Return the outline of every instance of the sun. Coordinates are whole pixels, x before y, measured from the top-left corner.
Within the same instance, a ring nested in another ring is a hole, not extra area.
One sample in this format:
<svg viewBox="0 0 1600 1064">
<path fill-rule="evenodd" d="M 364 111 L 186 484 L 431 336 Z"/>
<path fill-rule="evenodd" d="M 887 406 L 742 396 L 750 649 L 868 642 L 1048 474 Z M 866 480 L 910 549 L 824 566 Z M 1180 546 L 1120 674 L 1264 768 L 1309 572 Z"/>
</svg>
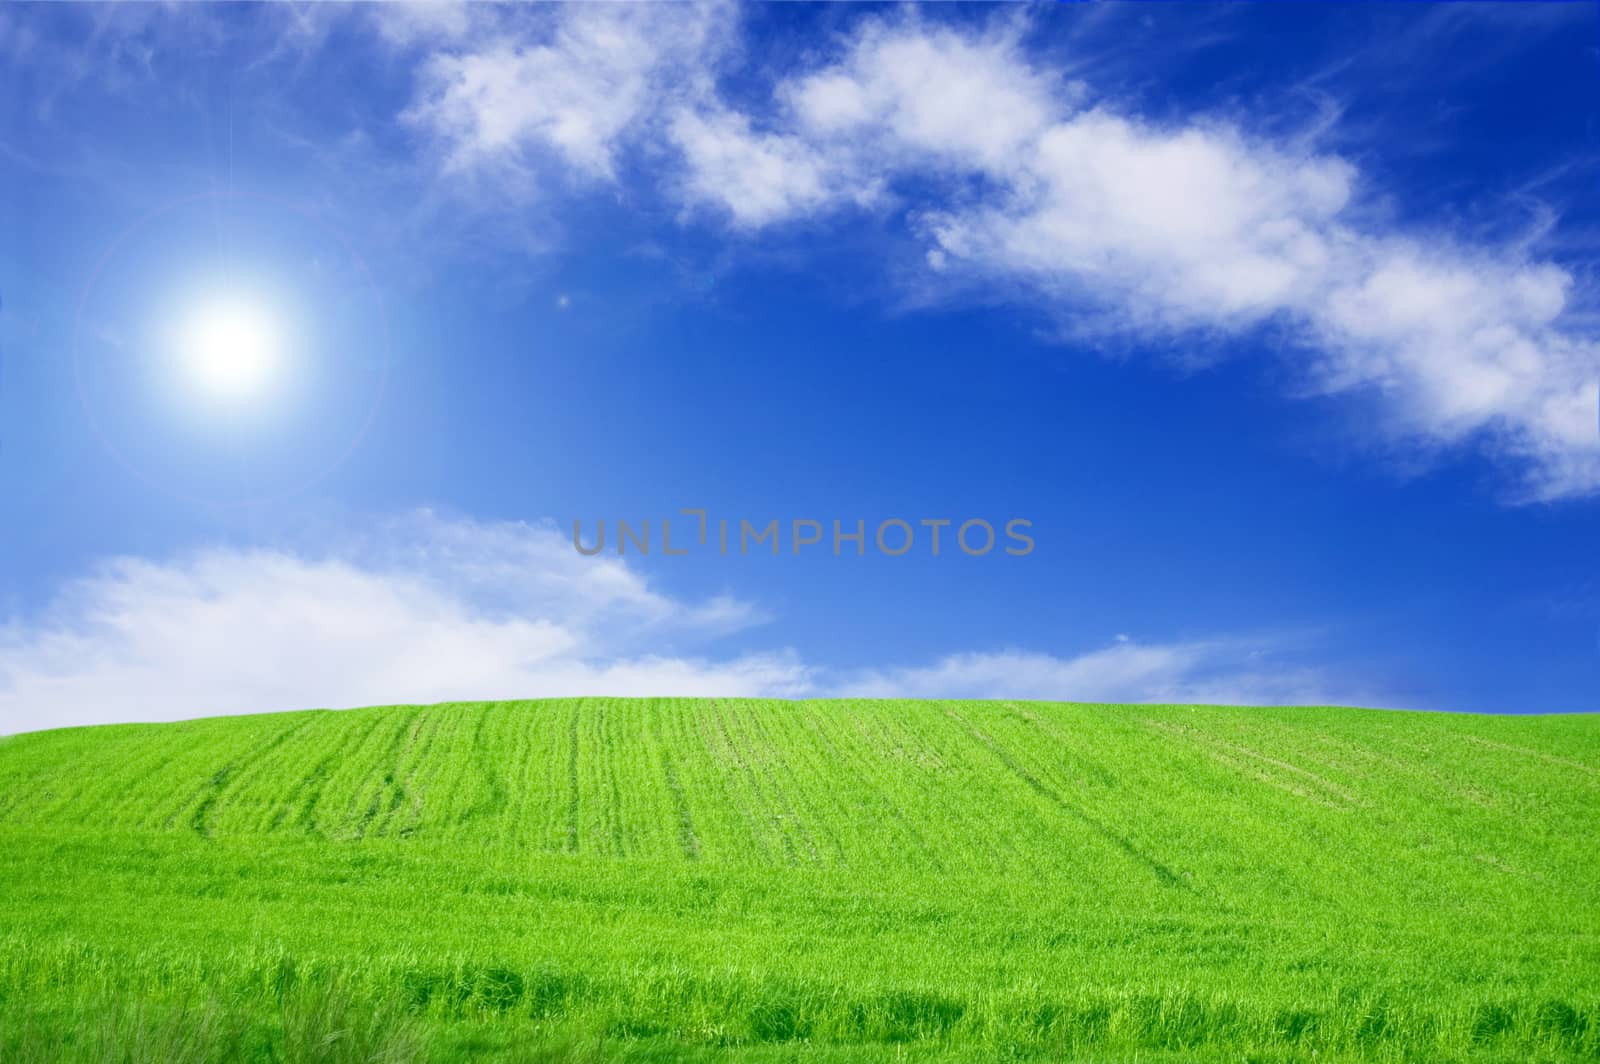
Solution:
<svg viewBox="0 0 1600 1064">
<path fill-rule="evenodd" d="M 261 304 L 244 297 L 223 297 L 198 304 L 183 318 L 178 333 L 178 348 L 184 371 L 192 383 L 214 398 L 236 402 L 256 398 L 269 389 L 279 369 L 283 355 L 281 334 L 272 314 Z"/>
</svg>

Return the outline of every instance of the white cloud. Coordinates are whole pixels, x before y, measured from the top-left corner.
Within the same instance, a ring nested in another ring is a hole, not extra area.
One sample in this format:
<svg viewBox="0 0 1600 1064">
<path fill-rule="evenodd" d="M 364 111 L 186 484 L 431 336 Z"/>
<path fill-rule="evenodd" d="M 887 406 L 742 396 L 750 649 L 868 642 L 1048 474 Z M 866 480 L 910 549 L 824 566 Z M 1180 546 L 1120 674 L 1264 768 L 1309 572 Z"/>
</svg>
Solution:
<svg viewBox="0 0 1600 1064">
<path fill-rule="evenodd" d="M 1219 116 L 1156 123 L 1104 100 L 1089 105 L 1090 89 L 1032 56 L 1023 45 L 1027 22 L 1007 14 L 976 28 L 951 29 L 913 11 L 861 19 L 827 56 L 771 80 L 768 98 L 736 103 L 719 95 L 713 75 L 737 39 L 726 8 L 564 8 L 540 43 L 526 43 L 527 30 L 498 24 L 466 47 L 443 41 L 411 115 L 444 141 L 454 166 L 520 165 L 535 151 L 562 157 L 579 176 L 611 179 L 621 146 L 634 142 L 665 168 L 655 181 L 690 207 L 711 208 L 741 230 L 812 220 L 844 207 L 905 207 L 933 283 L 979 281 L 1080 323 L 1141 333 L 1238 336 L 1269 323 L 1306 392 L 1374 399 L 1381 435 L 1432 452 L 1472 441 L 1509 464 L 1522 499 L 1548 499 L 1600 492 L 1600 345 L 1564 312 L 1575 294 L 1572 275 L 1521 246 L 1478 246 L 1445 233 L 1408 233 L 1362 217 L 1385 190 L 1365 188 L 1353 163 L 1309 146 L 1315 137 L 1267 138 Z"/>
<path fill-rule="evenodd" d="M 1526 467 L 1522 493 L 1533 500 L 1585 494 L 1600 488 L 1600 343 L 1562 328 L 1560 318 L 1573 283 L 1570 274 L 1548 263 L 1500 260 L 1472 250 L 1400 239 L 1351 241 L 1360 260 L 1329 279 L 1323 299 L 1303 312 L 1324 353 L 1316 368 L 1328 392 L 1370 387 L 1386 396 L 1396 429 L 1442 444 L 1457 443 L 1483 430 Z"/>
<path fill-rule="evenodd" d="M 1350 195 L 1350 170 L 1336 161 L 1296 158 L 1249 146 L 1232 130 L 1189 128 L 1164 133 L 1096 109 L 1051 126 L 1032 145 L 1012 183 L 1020 190 L 1007 201 L 965 210 L 929 213 L 927 227 L 934 244 L 951 258 L 1027 280 L 1047 296 L 1071 300 L 1086 293 L 1117 304 L 1134 325 L 1175 327 L 1249 324 L 1297 299 L 1332 254 L 1320 226 L 1342 208 Z"/>
<path fill-rule="evenodd" d="M 496 17 L 486 17 L 475 32 L 456 20 L 430 36 L 413 11 L 403 10 L 389 32 L 406 40 L 427 39 L 441 46 L 424 63 L 421 96 L 406 117 L 442 142 L 447 169 L 508 168 L 523 175 L 538 169 L 551 156 L 587 180 L 614 180 L 624 135 L 682 94 L 695 92 L 705 76 L 701 66 L 714 51 L 727 18 L 722 7 L 643 4 L 562 4 L 553 8 L 505 9 Z"/>
<path fill-rule="evenodd" d="M 996 22 L 992 29 L 971 35 L 919 23 L 910 16 L 899 26 L 867 21 L 838 64 L 783 82 L 776 91 L 792 108 L 799 127 L 812 139 L 833 144 L 835 150 L 858 148 L 870 154 L 866 164 L 926 165 L 929 159 L 1000 174 L 1014 171 L 1017 155 L 1036 139 L 1064 98 L 1077 88 L 1031 66 L 1020 48 L 1018 22 Z"/>
<path fill-rule="evenodd" d="M 1381 398 L 1391 433 L 1433 448 L 1477 436 L 1518 460 L 1527 497 L 1546 498 L 1600 491 L 1600 344 L 1561 325 L 1572 277 L 1554 264 L 1530 260 L 1524 249 L 1473 248 L 1444 236 L 1418 237 L 1365 229 L 1350 217 L 1360 175 L 1348 161 L 1251 138 L 1235 125 L 1211 119 L 1158 127 L 1103 105 L 1081 110 L 1005 37 L 967 38 L 905 22 L 897 28 L 868 27 L 839 63 L 794 81 L 779 94 L 799 102 L 800 125 L 824 144 L 842 128 L 875 150 L 880 164 L 923 176 L 954 165 L 998 183 L 998 189 L 971 203 L 931 204 L 919 215 L 936 270 L 964 269 L 1008 285 L 1023 282 L 1049 307 L 1102 307 L 1120 327 L 1143 331 L 1243 330 L 1272 319 L 1301 339 L 1307 380 L 1323 392 L 1362 391 Z"/>
<path fill-rule="evenodd" d="M 1346 687 L 1341 698 L 1331 698 L 1328 680 L 1315 669 L 1278 663 L 1263 642 L 1225 639 L 1156 644 L 1140 643 L 1121 636 L 1109 646 L 1069 658 L 1024 651 L 955 654 L 928 665 L 865 671 L 837 685 L 839 694 L 871 697 L 968 698 L 1243 705 L 1361 703 Z"/>
<path fill-rule="evenodd" d="M 107 721 L 150 720 L 324 706 L 588 694 L 708 695 L 790 691 L 806 679 L 805 669 L 790 654 L 734 656 L 723 660 L 663 655 L 663 648 L 695 643 L 755 624 L 762 616 L 745 603 L 723 597 L 690 604 L 661 594 L 620 560 L 584 558 L 553 527 L 443 520 L 422 512 L 335 552 L 213 548 L 166 562 L 116 559 L 64 591 L 46 618 L 0 629 L 0 732 Z"/>
<path fill-rule="evenodd" d="M 869 23 L 843 66 L 780 82 L 774 92 L 782 107 L 782 129 L 755 131 L 751 119 L 705 93 L 684 100 L 669 125 L 670 142 L 681 154 L 685 173 L 678 186 L 690 204 L 720 208 L 738 226 L 748 228 L 810 216 L 845 205 L 870 206 L 886 202 L 886 187 L 892 176 L 923 166 L 968 166 L 999 172 L 1010 168 L 1013 153 L 1041 127 L 1052 95 L 1046 81 L 1021 65 L 1016 26 L 1006 25 L 976 41 L 934 27 L 921 34 L 893 34 L 877 23 Z"/>
<path fill-rule="evenodd" d="M 726 110 L 708 112 L 683 107 L 671 122 L 671 138 L 689 164 L 683 192 L 688 201 L 724 207 L 736 224 L 753 228 L 829 205 L 841 197 L 854 179 L 829 164 L 828 160 L 800 138 L 753 132 L 746 117 Z"/>
<path fill-rule="evenodd" d="M 448 520 L 423 512 L 397 519 L 331 550 L 213 548 L 162 561 L 128 558 L 110 561 L 62 591 L 45 615 L 0 627 L 0 734 L 50 727 L 326 707 L 569 696 L 942 697 L 1257 703 L 1327 701 L 1320 674 L 1280 662 L 1263 641 L 1220 640 L 1145 645 L 1125 639 L 1074 658 L 1018 652 L 962 654 L 925 666 L 842 672 L 806 662 L 793 650 L 707 654 L 703 645 L 766 620 L 751 604 L 726 596 L 691 603 L 663 594 L 622 558 L 580 556 L 553 526 Z"/>
</svg>

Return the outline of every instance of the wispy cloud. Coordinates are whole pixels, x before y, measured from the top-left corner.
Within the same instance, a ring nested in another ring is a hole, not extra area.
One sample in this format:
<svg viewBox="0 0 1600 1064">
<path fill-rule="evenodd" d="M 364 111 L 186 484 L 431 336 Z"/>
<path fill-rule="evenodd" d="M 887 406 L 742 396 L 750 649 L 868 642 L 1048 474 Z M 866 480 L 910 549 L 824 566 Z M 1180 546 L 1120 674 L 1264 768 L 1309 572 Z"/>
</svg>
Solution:
<svg viewBox="0 0 1600 1064">
<path fill-rule="evenodd" d="M 950 655 L 930 665 L 868 670 L 843 680 L 835 689 L 846 696 L 964 698 L 1259 705 L 1282 704 L 1372 704 L 1371 693 L 1363 695 L 1346 682 L 1342 687 L 1322 670 L 1283 661 L 1272 640 L 1227 638 L 1166 643 L 1141 643 L 1122 635 L 1105 647 L 1068 657 L 1018 650 Z"/>
<path fill-rule="evenodd" d="M 422 511 L 381 524 L 332 548 L 212 548 L 165 560 L 116 558 L 64 589 L 43 616 L 17 619 L 0 629 L 0 734 L 57 726 L 369 704 L 570 696 L 964 697 L 1060 700 L 1293 703 L 1339 701 L 1326 676 L 1289 661 L 1270 640 L 1228 638 L 1160 644 L 1123 639 L 1075 657 L 1016 651 L 958 654 L 927 665 L 845 671 L 805 660 L 795 649 L 716 654 L 715 640 L 765 622 L 763 610 L 730 595 L 690 602 L 663 593 L 623 559 L 583 557 L 550 525 L 449 520 Z"/>
<path fill-rule="evenodd" d="M 1316 148 L 1319 129 L 1269 134 L 1247 114 L 1152 121 L 1046 63 L 1026 47 L 1028 24 L 1010 15 L 956 28 L 913 11 L 861 20 L 830 52 L 736 100 L 718 91 L 713 77 L 737 38 L 728 8 L 565 8 L 531 30 L 498 22 L 478 36 L 455 37 L 429 58 L 409 120 L 432 133 L 450 169 L 525 171 L 529 158 L 559 158 L 580 180 L 615 181 L 619 155 L 631 149 L 650 162 L 652 180 L 691 213 L 709 214 L 746 233 L 864 208 L 897 212 L 924 247 L 923 286 L 978 285 L 1098 331 L 1165 336 L 1267 336 L 1291 368 L 1301 393 L 1359 397 L 1384 437 L 1432 454 L 1471 443 L 1503 462 L 1515 477 L 1514 499 L 1546 500 L 1600 491 L 1600 347 L 1571 307 L 1591 297 L 1560 264 L 1539 259 L 1526 240 L 1491 245 L 1443 230 L 1399 229 L 1365 207 L 1394 191 L 1369 187 L 1354 162 Z"/>
<path fill-rule="evenodd" d="M 0 628 L 0 732 L 106 721 L 153 720 L 306 707 L 579 694 L 714 694 L 792 690 L 807 674 L 791 655 L 743 655 L 712 661 L 694 655 L 693 647 L 764 619 L 750 604 L 724 597 L 689 603 L 663 594 L 619 560 L 581 558 L 552 527 L 444 520 L 421 512 L 332 550 L 209 549 L 170 560 L 116 559 L 64 590 L 46 615 Z"/>
<path fill-rule="evenodd" d="M 501 171 L 513 187 L 535 181 L 550 160 L 559 161 L 582 179 L 613 181 L 625 139 L 649 135 L 646 127 L 677 100 L 709 92 L 704 65 L 726 43 L 729 24 L 725 7 L 672 5 L 565 5 L 553 19 L 546 10 L 484 7 L 464 23 L 447 9 L 419 28 L 416 9 L 401 8 L 381 16 L 392 37 L 397 18 L 405 39 L 428 38 L 428 25 L 443 26 L 422 63 L 419 97 L 403 119 L 430 132 L 441 149 L 445 170 L 457 173 L 485 167 Z"/>
</svg>

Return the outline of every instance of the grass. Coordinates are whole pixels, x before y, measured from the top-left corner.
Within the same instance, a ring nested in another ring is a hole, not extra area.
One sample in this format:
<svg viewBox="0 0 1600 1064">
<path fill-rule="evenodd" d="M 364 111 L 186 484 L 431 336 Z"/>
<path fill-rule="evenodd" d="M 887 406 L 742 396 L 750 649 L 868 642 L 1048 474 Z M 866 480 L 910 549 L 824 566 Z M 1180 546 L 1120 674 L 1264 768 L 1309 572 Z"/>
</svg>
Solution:
<svg viewBox="0 0 1600 1064">
<path fill-rule="evenodd" d="M 0 741 L 0 1060 L 185 1061 L 640 1060 L 1559 1061 L 1600 1059 L 1600 717 L 1492 717 L 1364 711 L 954 702 L 595 699 L 302 713 L 42 732 Z"/>
</svg>

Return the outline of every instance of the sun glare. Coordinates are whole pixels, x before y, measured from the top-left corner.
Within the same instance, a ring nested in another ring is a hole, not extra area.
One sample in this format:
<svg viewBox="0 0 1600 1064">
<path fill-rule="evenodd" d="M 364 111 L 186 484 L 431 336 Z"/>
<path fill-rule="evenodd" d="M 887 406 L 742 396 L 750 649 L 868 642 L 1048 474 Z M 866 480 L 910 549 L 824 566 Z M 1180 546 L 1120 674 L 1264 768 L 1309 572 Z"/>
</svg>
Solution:
<svg viewBox="0 0 1600 1064">
<path fill-rule="evenodd" d="M 179 336 L 180 352 L 188 377 L 211 396 L 234 401 L 245 400 L 258 396 L 269 386 L 282 358 L 281 338 L 272 317 L 263 307 L 242 299 L 219 299 L 196 308 L 184 319 Z"/>
</svg>

